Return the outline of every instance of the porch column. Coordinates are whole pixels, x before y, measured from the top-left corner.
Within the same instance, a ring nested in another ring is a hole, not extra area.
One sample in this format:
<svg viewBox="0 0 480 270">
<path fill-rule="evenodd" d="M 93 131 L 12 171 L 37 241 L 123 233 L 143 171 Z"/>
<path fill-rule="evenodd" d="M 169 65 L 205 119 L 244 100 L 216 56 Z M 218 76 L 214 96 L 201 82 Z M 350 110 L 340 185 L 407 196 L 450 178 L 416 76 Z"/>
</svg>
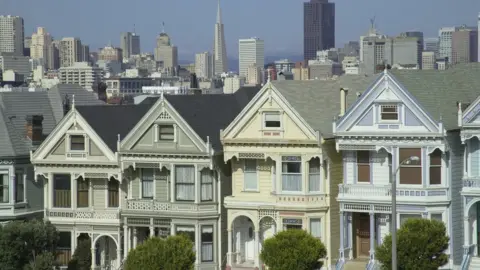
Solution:
<svg viewBox="0 0 480 270">
<path fill-rule="evenodd" d="M 370 213 L 370 260 L 374 260 L 375 248 L 375 215 L 374 213 Z"/>
<path fill-rule="evenodd" d="M 171 164 L 170 173 L 170 201 L 172 204 L 175 200 L 175 165 L 173 164 Z"/>
<path fill-rule="evenodd" d="M 54 204 L 54 196 L 55 198 L 54 191 L 54 175 L 53 173 L 49 173 L 48 176 L 49 177 L 47 181 L 48 189 L 48 197 L 49 209 L 53 208 Z"/>
<path fill-rule="evenodd" d="M 348 214 L 347 220 L 348 226 L 348 239 L 349 257 L 348 255 L 349 260 L 352 260 L 353 258 L 353 213 L 351 212 L 349 213 Z"/>
<path fill-rule="evenodd" d="M 259 264 L 259 231 L 257 228 L 255 231 L 254 248 L 254 267 L 257 269 L 259 269 L 260 265 Z"/>
<path fill-rule="evenodd" d="M 339 253 L 340 259 L 344 259 L 344 230 L 345 232 L 344 224 L 344 220 L 345 216 L 343 211 L 340 211 L 340 240 Z"/>
<path fill-rule="evenodd" d="M 149 233 L 150 235 L 149 236 L 150 238 L 155 237 L 155 228 L 152 226 L 150 226 L 149 229 Z"/>
<path fill-rule="evenodd" d="M 77 189 L 77 179 L 74 178 L 74 174 L 73 173 L 70 175 L 71 187 L 70 191 L 71 193 L 71 207 L 72 209 L 76 209 L 77 207 L 76 193 Z"/>
<path fill-rule="evenodd" d="M 124 259 L 126 259 L 128 254 L 129 248 L 129 240 L 128 242 L 129 237 L 128 230 L 128 226 L 126 225 L 123 226 L 124 232 L 124 236 L 123 234 L 124 240 Z"/>
<path fill-rule="evenodd" d="M 137 229 L 135 226 L 133 229 L 133 248 L 135 249 L 137 247 L 138 239 Z"/>
<path fill-rule="evenodd" d="M 120 267 L 122 261 L 121 254 L 121 249 L 119 245 L 117 248 L 117 267 Z"/>
<path fill-rule="evenodd" d="M 227 255 L 227 269 L 231 269 L 230 268 L 232 265 L 232 230 L 230 229 L 228 229 L 228 235 L 227 242 L 228 240 Z"/>
<path fill-rule="evenodd" d="M 92 246 L 91 251 L 92 262 L 91 269 L 94 270 L 96 266 L 96 256 L 95 247 L 95 243 L 92 242 Z"/>
<path fill-rule="evenodd" d="M 89 179 L 88 183 L 89 187 L 88 185 L 89 191 L 88 196 L 88 200 L 90 208 L 93 209 L 93 183 L 94 179 L 92 178 L 93 179 Z"/>
<path fill-rule="evenodd" d="M 129 252 L 132 248 L 133 238 L 132 239 L 133 235 L 133 228 L 131 227 L 127 227 L 128 229 L 127 228 L 128 232 L 128 250 Z"/>
<path fill-rule="evenodd" d="M 468 216 L 464 216 L 464 247 L 468 247 L 470 244 L 470 240 L 469 242 L 470 236 L 470 231 L 469 218 Z"/>
</svg>

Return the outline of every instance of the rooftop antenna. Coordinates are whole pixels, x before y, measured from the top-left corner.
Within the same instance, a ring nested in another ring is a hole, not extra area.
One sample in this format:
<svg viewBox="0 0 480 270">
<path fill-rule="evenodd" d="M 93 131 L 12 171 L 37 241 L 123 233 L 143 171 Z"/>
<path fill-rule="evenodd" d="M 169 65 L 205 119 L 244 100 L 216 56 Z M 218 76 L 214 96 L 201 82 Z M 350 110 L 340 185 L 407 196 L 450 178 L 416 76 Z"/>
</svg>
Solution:
<svg viewBox="0 0 480 270">
<path fill-rule="evenodd" d="M 136 33 L 136 26 L 137 25 L 133 24 L 133 33 Z"/>
<path fill-rule="evenodd" d="M 166 23 L 162 22 L 162 33 L 165 33 L 165 24 Z"/>
</svg>

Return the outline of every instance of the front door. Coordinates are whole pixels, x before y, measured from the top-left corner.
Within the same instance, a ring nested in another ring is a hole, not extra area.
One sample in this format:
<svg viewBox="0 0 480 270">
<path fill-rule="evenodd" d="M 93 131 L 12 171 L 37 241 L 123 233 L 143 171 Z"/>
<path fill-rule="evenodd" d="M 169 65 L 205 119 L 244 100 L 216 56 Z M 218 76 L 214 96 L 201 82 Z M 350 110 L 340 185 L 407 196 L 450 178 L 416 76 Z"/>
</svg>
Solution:
<svg viewBox="0 0 480 270">
<path fill-rule="evenodd" d="M 356 237 L 357 247 L 356 245 L 357 253 L 357 257 L 367 257 L 369 256 L 370 248 L 370 222 L 369 215 L 364 213 L 359 213 L 356 217 Z"/>
<path fill-rule="evenodd" d="M 248 261 L 253 261 L 254 259 L 255 244 L 254 235 L 254 231 L 252 226 L 249 226 L 246 237 L 245 246 L 245 260 Z"/>
</svg>

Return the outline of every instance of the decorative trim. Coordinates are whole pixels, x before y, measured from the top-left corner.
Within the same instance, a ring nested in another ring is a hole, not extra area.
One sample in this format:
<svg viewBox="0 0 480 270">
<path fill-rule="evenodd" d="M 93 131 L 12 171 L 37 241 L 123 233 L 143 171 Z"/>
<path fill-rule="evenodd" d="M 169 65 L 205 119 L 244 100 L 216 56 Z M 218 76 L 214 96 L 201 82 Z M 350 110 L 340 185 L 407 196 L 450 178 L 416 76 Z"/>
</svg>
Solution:
<svg viewBox="0 0 480 270">
<path fill-rule="evenodd" d="M 15 164 L 15 161 L 13 160 L 0 160 L 0 165 L 11 165 Z"/>
</svg>

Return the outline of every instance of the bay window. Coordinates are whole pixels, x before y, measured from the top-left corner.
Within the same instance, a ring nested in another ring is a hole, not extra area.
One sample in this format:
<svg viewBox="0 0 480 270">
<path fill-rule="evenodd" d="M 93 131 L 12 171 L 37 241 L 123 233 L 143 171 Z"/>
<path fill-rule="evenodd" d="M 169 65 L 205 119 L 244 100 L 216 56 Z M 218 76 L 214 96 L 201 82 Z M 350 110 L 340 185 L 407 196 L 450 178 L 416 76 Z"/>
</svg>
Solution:
<svg viewBox="0 0 480 270">
<path fill-rule="evenodd" d="M 213 171 L 212 171 L 208 169 L 203 169 L 201 172 L 201 201 L 212 201 L 213 199 Z"/>
<path fill-rule="evenodd" d="M 303 224 L 302 219 L 290 218 L 284 218 L 282 221 L 284 229 L 284 230 L 293 229 L 301 229 L 303 228 Z"/>
<path fill-rule="evenodd" d="M 251 159 L 245 159 L 244 162 L 244 190 L 249 191 L 257 191 L 258 189 L 257 165 L 257 160 Z"/>
<path fill-rule="evenodd" d="M 86 179 L 81 178 L 77 179 L 77 207 L 89 207 L 89 179 Z"/>
<path fill-rule="evenodd" d="M 442 154 L 441 150 L 437 149 L 435 151 L 430 154 L 430 162 L 429 177 L 429 181 L 430 185 L 437 185 L 441 184 L 441 176 L 442 158 Z"/>
<path fill-rule="evenodd" d="M 317 238 L 321 239 L 321 219 L 319 218 L 311 218 L 310 221 L 310 231 L 311 235 Z"/>
<path fill-rule="evenodd" d="M 16 171 L 14 180 L 15 190 L 15 202 L 23 202 L 24 200 L 24 193 L 25 189 L 24 182 L 24 175 L 23 171 Z"/>
<path fill-rule="evenodd" d="M 154 170 L 150 168 L 143 168 L 141 171 L 142 191 L 142 198 L 153 199 L 154 195 Z"/>
<path fill-rule="evenodd" d="M 302 191 L 302 175 L 301 156 L 282 156 L 282 191 L 290 191 L 297 192 Z"/>
<path fill-rule="evenodd" d="M 399 148 L 399 163 L 400 163 L 409 158 L 415 156 L 420 159 L 417 161 L 412 161 L 408 164 L 404 164 L 400 165 L 400 184 L 421 185 L 422 183 L 422 162 L 423 164 L 422 155 L 422 148 Z"/>
<path fill-rule="evenodd" d="M 357 182 L 366 183 L 370 183 L 371 178 L 370 171 L 371 170 L 370 165 L 370 151 L 357 151 Z"/>
<path fill-rule="evenodd" d="M 321 184 L 320 163 L 320 159 L 318 158 L 314 158 L 309 161 L 309 192 L 319 192 L 321 189 Z"/>
<path fill-rule="evenodd" d="M 176 196 L 176 200 L 181 201 L 195 201 L 195 169 L 193 165 L 176 165 L 175 168 L 175 178 Z"/>
<path fill-rule="evenodd" d="M 195 228 L 194 226 L 180 225 L 176 225 L 176 235 L 183 235 L 185 236 L 193 242 L 194 244 L 193 246 L 195 247 Z"/>
<path fill-rule="evenodd" d="M 400 226 L 404 224 L 408 219 L 416 218 L 419 219 L 417 218 L 422 218 L 422 215 L 420 214 L 400 214 Z"/>
<path fill-rule="evenodd" d="M 111 178 L 108 182 L 108 207 L 119 207 L 119 195 L 120 197 L 119 186 L 120 184 L 118 180 Z"/>
<path fill-rule="evenodd" d="M 53 178 L 54 198 L 53 206 L 55 207 L 64 208 L 70 208 L 71 206 L 71 175 L 69 174 L 55 174 Z"/>
<path fill-rule="evenodd" d="M 214 252 L 214 245 L 213 226 L 209 225 L 207 226 L 201 226 L 201 261 L 204 262 L 213 262 L 214 258 L 213 256 Z"/>
<path fill-rule="evenodd" d="M 3 203 L 8 203 L 9 201 L 9 177 L 7 173 L 0 173 L 0 202 Z"/>
</svg>

